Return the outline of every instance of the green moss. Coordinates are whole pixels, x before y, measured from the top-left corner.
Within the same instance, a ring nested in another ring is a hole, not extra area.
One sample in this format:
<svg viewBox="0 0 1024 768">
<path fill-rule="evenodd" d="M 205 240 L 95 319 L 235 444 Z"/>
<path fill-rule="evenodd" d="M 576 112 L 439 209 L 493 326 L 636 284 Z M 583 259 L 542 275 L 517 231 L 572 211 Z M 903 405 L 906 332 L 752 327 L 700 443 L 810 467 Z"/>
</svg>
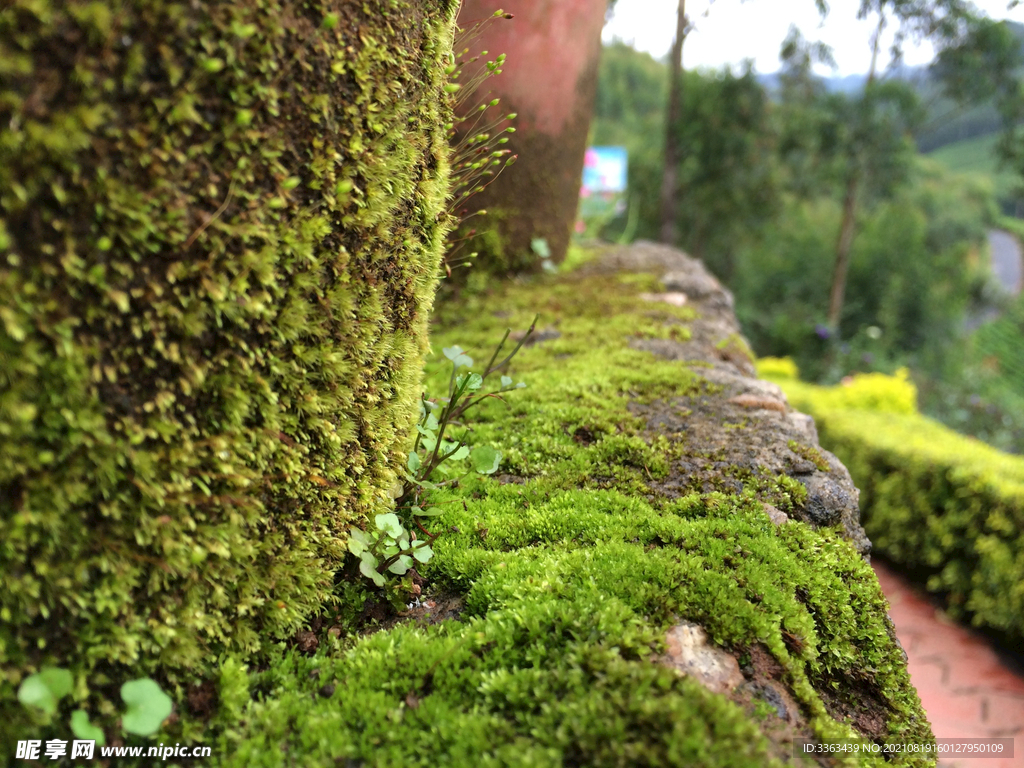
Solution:
<svg viewBox="0 0 1024 768">
<path fill-rule="evenodd" d="M 886 616 L 886 604 L 870 567 L 835 530 L 815 530 L 802 523 L 772 524 L 758 493 L 800 504 L 807 489 L 791 478 L 760 478 L 741 494 L 693 493 L 671 501 L 651 492 L 651 479 L 679 458 L 680 442 L 647 436 L 644 421 L 630 412 L 630 403 L 663 399 L 685 402 L 704 391 L 686 367 L 628 348 L 637 319 L 649 308 L 635 298 L 635 288 L 613 279 L 571 277 L 505 290 L 443 310 L 436 345 L 459 344 L 482 356 L 507 327 L 524 327 L 539 310 L 542 327 L 557 326 L 561 337 L 523 349 L 510 373 L 529 387 L 480 408 L 472 423 L 475 441 L 497 445 L 506 456 L 497 478 L 474 477 L 440 493 L 439 504 L 448 511 L 430 526 L 445 531 L 424 574 L 437 592 L 462 597 L 462 618 L 432 626 L 404 625 L 322 649 L 311 658 L 285 651 L 263 671 L 243 674 L 234 666 L 221 677 L 222 696 L 235 702 L 218 716 L 223 726 L 215 752 L 225 765 L 283 765 L 299 754 L 304 765 L 333 765 L 351 758 L 379 765 L 649 765 L 769 765 L 789 760 L 789 746 L 773 741 L 763 711 L 706 690 L 655 662 L 668 628 L 682 620 L 699 622 L 714 642 L 741 657 L 760 644 L 776 659 L 811 733 L 825 739 L 857 735 L 837 711 L 839 696 L 859 693 L 885 721 L 883 737 L 928 742 L 930 732 Z M 438 364 L 429 382 L 437 387 L 446 373 Z"/>
<path fill-rule="evenodd" d="M 755 357 L 749 345 L 743 337 L 737 333 L 733 333 L 724 338 L 715 345 L 719 351 L 728 356 L 733 356 L 752 364 L 755 362 Z"/>
<path fill-rule="evenodd" d="M 950 612 L 1002 633 L 1020 643 L 1024 635 L 1024 459 L 998 451 L 974 439 L 962 436 L 913 410 L 912 386 L 903 374 L 895 377 L 873 374 L 847 387 L 824 388 L 792 380 L 778 380 L 792 403 L 815 417 L 823 443 L 845 463 L 860 490 L 864 526 L 877 552 L 924 577 L 929 589 L 942 595 Z"/>
<path fill-rule="evenodd" d="M 830 471 L 830 465 L 817 448 L 799 443 L 794 440 L 789 440 L 788 445 L 789 449 L 794 453 L 815 465 L 820 470 L 826 472 Z"/>
<path fill-rule="evenodd" d="M 119 680 L 159 667 L 172 678 L 214 667 L 221 652 L 248 653 L 293 632 L 331 599 L 348 525 L 384 504 L 416 412 L 429 311 L 447 225 L 444 69 L 456 4 L 446 0 L 192 2 L 168 0 L 123 3 L 16 0 L 0 9 L 0 616 L 0 699 L 8 701 L 21 676 L 45 661 L 72 667 L 79 681 Z"/>
</svg>

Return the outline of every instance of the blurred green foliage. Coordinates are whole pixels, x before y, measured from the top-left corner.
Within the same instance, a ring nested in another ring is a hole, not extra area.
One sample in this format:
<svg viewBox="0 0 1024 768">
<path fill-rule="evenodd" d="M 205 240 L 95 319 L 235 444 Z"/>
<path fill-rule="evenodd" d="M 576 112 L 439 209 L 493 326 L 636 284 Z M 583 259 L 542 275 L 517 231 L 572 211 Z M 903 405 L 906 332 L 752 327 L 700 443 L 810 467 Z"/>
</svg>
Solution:
<svg viewBox="0 0 1024 768">
<path fill-rule="evenodd" d="M 742 249 L 732 283 L 739 317 L 757 352 L 768 355 L 794 355 L 807 379 L 833 381 L 854 370 L 891 369 L 908 362 L 938 376 L 945 370 L 947 349 L 959 339 L 964 313 L 985 282 L 980 257 L 986 224 L 995 214 L 986 187 L 962 183 L 931 162 L 918 161 L 908 184 L 896 196 L 878 203 L 862 214 L 859 234 L 854 242 L 843 317 L 844 339 L 832 339 L 824 326 L 833 258 L 832 250 L 842 211 L 836 198 L 795 199 L 765 229 L 761 243 Z"/>
<path fill-rule="evenodd" d="M 737 76 L 727 71 L 686 73 L 683 88 L 684 120 L 674 129 L 679 132 L 685 159 L 680 168 L 677 219 L 683 248 L 706 261 L 719 274 L 729 274 L 737 246 L 750 239 L 778 212 L 777 164 L 773 162 L 775 140 L 768 97 L 751 70 Z M 635 233 L 638 238 L 655 239 L 659 228 L 659 199 L 666 114 L 667 71 L 664 65 L 620 42 L 606 47 L 602 59 L 593 127 L 592 143 L 624 145 L 629 152 L 629 206 L 635 206 Z M 606 226 L 603 236 L 616 240 L 629 225 L 627 213 Z"/>
<path fill-rule="evenodd" d="M 770 99 L 750 74 L 689 72 L 684 87 L 688 157 L 683 170 L 680 228 L 683 247 L 701 258 L 733 289 L 744 331 L 760 355 L 793 356 L 807 380 L 833 383 L 852 373 L 912 368 L 922 410 L 953 426 L 1012 451 L 1024 446 L 1024 394 L 1002 379 L 1014 369 L 1020 329 L 1008 320 L 973 339 L 964 331 L 967 314 L 988 300 L 985 230 L 1002 223 L 990 178 L 952 173 L 939 163 L 914 153 L 907 133 L 914 119 L 914 98 L 898 84 L 880 83 L 871 131 L 889 133 L 871 140 L 879 145 L 865 148 L 866 134 L 851 127 L 860 98 L 829 93 L 809 72 L 814 47 L 796 45 Z M 630 211 L 603 227 L 605 239 L 619 239 L 633 215 L 638 238 L 656 239 L 668 67 L 620 42 L 604 48 L 593 128 L 592 143 L 624 145 L 629 151 Z M 839 337 L 825 327 L 849 160 L 859 151 L 866 178 L 861 190 Z M 724 109 L 722 99 L 728 95 L 739 103 Z"/>
<path fill-rule="evenodd" d="M 1002 317 L 984 325 L 958 349 L 952 350 L 950 370 L 942 379 L 921 381 L 921 408 L 927 412 L 935 414 L 945 423 L 964 433 L 977 437 L 1002 450 L 1024 454 L 1024 299 L 1019 298 L 1010 304 Z"/>
</svg>

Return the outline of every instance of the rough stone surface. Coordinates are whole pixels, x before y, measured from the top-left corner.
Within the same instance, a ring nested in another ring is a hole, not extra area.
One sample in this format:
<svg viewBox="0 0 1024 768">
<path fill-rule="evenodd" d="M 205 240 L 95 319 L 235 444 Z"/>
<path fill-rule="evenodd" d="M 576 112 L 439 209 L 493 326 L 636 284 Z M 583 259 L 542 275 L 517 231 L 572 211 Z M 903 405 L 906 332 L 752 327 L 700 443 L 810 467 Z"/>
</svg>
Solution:
<svg viewBox="0 0 1024 768">
<path fill-rule="evenodd" d="M 680 292 L 666 292 L 662 293 L 643 293 L 639 295 L 643 300 L 647 301 L 667 303 L 671 305 L 680 307 L 686 304 L 688 299 L 687 294 Z"/>
<path fill-rule="evenodd" d="M 775 525 L 780 525 L 789 521 L 788 515 L 787 515 L 776 507 L 770 504 L 765 504 L 764 508 L 770 519 Z"/>
<path fill-rule="evenodd" d="M 729 693 L 745 681 L 744 677 L 734 656 L 719 648 L 709 644 L 706 632 L 699 625 L 688 622 L 682 622 L 671 629 L 667 636 L 667 653 L 663 660 L 668 665 L 693 678 L 710 690 L 719 693 Z"/>
<path fill-rule="evenodd" d="M 700 395 L 686 400 L 632 404 L 630 410 L 646 418 L 650 432 L 685 442 L 684 457 L 675 462 L 666 478 L 650 482 L 652 493 L 673 497 L 696 491 L 740 492 L 751 479 L 788 475 L 807 487 L 807 500 L 787 513 L 777 510 L 779 514 L 817 527 L 841 525 L 847 538 L 866 556 L 871 546 L 859 522 L 858 491 L 845 467 L 835 456 L 820 447 L 812 417 L 792 409 L 779 386 L 757 378 L 753 358 L 733 312 L 733 298 L 702 263 L 673 248 L 645 242 L 626 247 L 609 247 L 599 258 L 584 268 L 584 273 L 643 272 L 657 274 L 673 304 L 685 293 L 685 305 L 694 309 L 697 316 L 689 323 L 690 339 L 633 339 L 630 346 L 685 364 L 707 384 Z M 644 298 L 658 301 L 658 294 L 647 294 Z"/>
</svg>

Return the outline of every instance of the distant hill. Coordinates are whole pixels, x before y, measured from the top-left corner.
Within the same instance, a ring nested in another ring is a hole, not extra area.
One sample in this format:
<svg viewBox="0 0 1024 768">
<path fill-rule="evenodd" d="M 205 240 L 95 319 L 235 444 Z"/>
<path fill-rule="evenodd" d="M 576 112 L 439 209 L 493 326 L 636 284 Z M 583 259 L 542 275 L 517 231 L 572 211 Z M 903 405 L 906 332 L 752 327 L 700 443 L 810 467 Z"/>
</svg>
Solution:
<svg viewBox="0 0 1024 768">
<path fill-rule="evenodd" d="M 997 133 L 992 133 L 945 145 L 930 153 L 930 157 L 940 162 L 950 170 L 959 173 L 971 173 L 985 176 L 991 179 L 996 197 L 1005 213 L 1016 215 L 1020 212 L 1013 195 L 1014 190 L 1018 184 L 1018 179 L 1014 173 L 1000 167 L 995 151 Z"/>
<path fill-rule="evenodd" d="M 942 96 L 938 85 L 927 70 L 924 77 L 918 81 L 918 89 L 927 108 L 927 117 L 924 124 L 915 137 L 920 150 L 927 153 L 949 145 L 994 134 L 1002 128 L 1000 117 L 994 105 L 990 103 L 964 108 Z M 1024 50 L 1024 24 L 1006 20 L 1006 24 Z"/>
<path fill-rule="evenodd" d="M 918 91 L 927 110 L 927 115 L 923 125 L 915 137 L 920 151 L 927 153 L 945 146 L 993 134 L 1001 129 L 1000 117 L 993 104 L 984 104 L 965 109 L 944 97 L 928 66 L 902 66 L 894 73 L 886 73 L 890 78 L 894 76 L 912 83 Z M 829 92 L 855 93 L 862 89 L 867 77 L 862 74 L 821 78 Z M 770 90 L 778 89 L 779 73 L 759 75 L 759 81 Z M 1024 49 L 1024 24 L 1006 20 L 1008 26 Z"/>
<path fill-rule="evenodd" d="M 867 78 L 866 74 L 854 74 L 852 75 L 826 77 L 820 78 L 827 91 L 852 94 L 862 90 Z M 757 80 L 769 91 L 775 91 L 779 86 L 780 73 L 776 72 L 757 76 Z M 925 67 L 900 67 L 897 71 L 896 76 L 909 80 L 922 77 L 926 71 Z"/>
</svg>

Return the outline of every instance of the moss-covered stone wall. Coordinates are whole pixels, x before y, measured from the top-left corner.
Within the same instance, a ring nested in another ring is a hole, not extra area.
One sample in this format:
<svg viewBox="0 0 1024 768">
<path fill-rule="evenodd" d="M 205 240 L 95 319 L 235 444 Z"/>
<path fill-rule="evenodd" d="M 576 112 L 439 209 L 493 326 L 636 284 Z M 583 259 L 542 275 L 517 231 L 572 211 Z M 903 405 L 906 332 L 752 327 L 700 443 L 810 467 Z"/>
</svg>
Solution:
<svg viewBox="0 0 1024 768">
<path fill-rule="evenodd" d="M 863 552 L 869 546 L 857 521 L 856 492 L 842 464 L 818 446 L 812 421 L 793 410 L 777 387 L 756 379 L 726 293 L 702 266 L 671 248 L 638 245 L 611 252 L 582 272 L 504 286 L 440 308 L 433 337 L 439 346 L 460 345 L 482 362 L 507 328 L 522 329 L 540 312 L 538 332 L 506 371 L 527 388 L 489 399 L 467 419 L 472 445 L 495 445 L 504 455 L 494 476 L 471 475 L 432 498 L 444 512 L 425 523 L 439 533 L 431 562 L 420 568 L 422 595 L 401 615 L 369 610 L 362 631 L 349 634 L 324 624 L 317 649 L 284 648 L 259 670 L 230 662 L 219 671 L 217 711 L 198 710 L 165 731 L 163 742 L 185 741 L 184 724 L 209 726 L 214 765 L 237 766 L 618 766 L 771 766 L 812 763 L 792 757 L 796 739 L 861 739 L 868 743 L 934 744 L 886 610 L 886 602 Z M 822 764 L 934 766 L 924 753 L 908 751 L 894 756 L 813 761 Z M 439 354 L 426 384 L 433 393 L 446 391 L 450 369 Z"/>
<path fill-rule="evenodd" d="M 448 171 L 443 129 L 448 109 L 443 82 L 456 4 L 453 0 L 253 0 L 249 2 L 166 0 L 15 0 L 0 6 L 0 699 L 9 700 L 20 679 L 46 661 L 71 667 L 81 680 L 104 671 L 117 681 L 160 666 L 168 674 L 211 667 L 222 651 L 252 652 L 268 639 L 287 635 L 329 600 L 349 524 L 384 504 L 416 412 L 426 328 L 447 221 L 443 213 Z"/>
</svg>

